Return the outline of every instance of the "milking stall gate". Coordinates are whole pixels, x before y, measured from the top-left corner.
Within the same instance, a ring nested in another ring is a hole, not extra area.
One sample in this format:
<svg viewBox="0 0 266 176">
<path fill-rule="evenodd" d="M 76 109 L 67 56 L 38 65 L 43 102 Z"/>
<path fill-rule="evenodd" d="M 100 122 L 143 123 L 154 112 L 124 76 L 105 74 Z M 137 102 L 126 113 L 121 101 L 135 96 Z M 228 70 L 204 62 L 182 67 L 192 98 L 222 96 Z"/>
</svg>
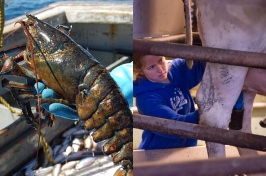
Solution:
<svg viewBox="0 0 266 176">
<path fill-rule="evenodd" d="M 249 134 L 237 131 L 207 127 L 198 125 L 175 121 L 138 114 L 137 107 L 133 113 L 134 129 L 149 130 L 167 134 L 184 136 L 185 137 L 214 142 L 231 146 L 226 146 L 226 152 L 228 152 L 229 158 L 206 159 L 206 146 L 189 147 L 180 149 L 144 150 L 134 150 L 134 175 L 140 176 L 142 175 L 149 176 L 165 175 L 169 176 L 173 175 L 195 175 L 199 176 L 214 175 L 222 175 L 256 173 L 266 173 L 266 156 L 262 154 L 266 151 L 266 137 L 261 135 Z M 233 65 L 261 68 L 266 69 L 266 54 L 239 51 L 205 47 L 194 45 L 201 45 L 197 30 L 193 25 L 193 36 L 194 42 L 192 46 L 184 45 L 186 38 L 184 31 L 184 7 L 182 1 L 167 0 L 163 1 L 157 0 L 133 0 L 133 52 L 140 52 L 144 54 L 161 55 L 172 58 L 181 58 Z M 240 157 L 236 155 L 237 151 L 232 146 L 246 148 L 262 151 L 259 156 L 250 156 Z M 136 139 L 137 132 L 134 132 L 134 143 Z M 185 157 L 184 161 L 175 159 Z M 248 58 L 254 58 L 252 61 Z"/>
</svg>

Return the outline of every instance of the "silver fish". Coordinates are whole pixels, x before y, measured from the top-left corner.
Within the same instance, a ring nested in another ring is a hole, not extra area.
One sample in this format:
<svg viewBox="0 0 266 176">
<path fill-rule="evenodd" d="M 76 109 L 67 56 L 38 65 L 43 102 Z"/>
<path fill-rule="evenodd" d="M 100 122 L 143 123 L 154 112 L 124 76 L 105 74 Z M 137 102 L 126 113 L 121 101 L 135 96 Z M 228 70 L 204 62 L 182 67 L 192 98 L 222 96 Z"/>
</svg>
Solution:
<svg viewBox="0 0 266 176">
<path fill-rule="evenodd" d="M 57 145 L 53 147 L 53 156 L 56 156 L 59 151 L 59 149 L 63 146 L 59 145 Z"/>
<path fill-rule="evenodd" d="M 95 162 L 96 158 L 94 157 L 87 157 L 81 160 L 80 161 L 75 167 L 75 169 L 82 169 L 83 168 L 91 165 Z"/>
<path fill-rule="evenodd" d="M 68 146 L 65 151 L 64 153 L 63 151 L 63 155 L 66 157 L 74 151 L 73 147 L 72 146 Z"/>
<path fill-rule="evenodd" d="M 64 153 L 60 153 L 54 158 L 54 162 L 57 163 L 61 163 L 65 158 L 66 157 L 62 154 Z"/>
<path fill-rule="evenodd" d="M 74 168 L 79 161 L 71 161 L 69 162 L 68 162 L 61 167 L 61 171 L 62 171 Z"/>
<path fill-rule="evenodd" d="M 53 166 L 49 166 L 44 168 L 39 168 L 38 170 L 34 171 L 34 176 L 45 176 L 50 172 L 53 170 Z"/>
<path fill-rule="evenodd" d="M 61 170 L 61 164 L 56 164 L 56 166 L 55 164 L 52 172 L 52 176 L 59 176 L 59 174 Z"/>
<path fill-rule="evenodd" d="M 76 138 L 75 138 L 72 143 L 72 146 L 74 150 L 74 152 L 78 152 L 80 149 L 84 147 L 84 141 L 80 139 Z"/>
<path fill-rule="evenodd" d="M 66 131 L 62 134 L 62 137 L 66 137 L 65 138 L 71 135 L 75 132 L 79 130 L 78 128 L 74 127 L 72 128 L 71 128 Z"/>
</svg>

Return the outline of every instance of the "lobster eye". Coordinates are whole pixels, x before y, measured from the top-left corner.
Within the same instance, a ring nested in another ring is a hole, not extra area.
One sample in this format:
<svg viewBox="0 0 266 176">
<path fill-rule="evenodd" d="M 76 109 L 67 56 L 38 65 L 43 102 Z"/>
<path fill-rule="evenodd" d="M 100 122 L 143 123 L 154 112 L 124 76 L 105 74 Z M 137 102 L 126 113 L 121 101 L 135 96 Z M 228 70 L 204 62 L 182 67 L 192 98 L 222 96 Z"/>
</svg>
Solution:
<svg viewBox="0 0 266 176">
<path fill-rule="evenodd" d="M 32 20 L 28 20 L 27 23 L 28 26 L 34 26 L 34 21 Z"/>
<path fill-rule="evenodd" d="M 31 22 L 27 25 L 32 26 L 35 24 L 32 22 Z"/>
</svg>

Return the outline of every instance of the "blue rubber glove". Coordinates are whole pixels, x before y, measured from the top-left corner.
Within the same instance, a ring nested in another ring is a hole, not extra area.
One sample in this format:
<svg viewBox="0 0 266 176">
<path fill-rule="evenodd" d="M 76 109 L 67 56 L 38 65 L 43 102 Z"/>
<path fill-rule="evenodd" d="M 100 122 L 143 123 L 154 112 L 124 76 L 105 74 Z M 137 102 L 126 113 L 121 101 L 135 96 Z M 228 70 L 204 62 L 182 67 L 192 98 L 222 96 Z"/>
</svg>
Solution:
<svg viewBox="0 0 266 176">
<path fill-rule="evenodd" d="M 116 82 L 118 86 L 119 86 L 122 93 L 128 102 L 130 107 L 133 107 L 133 62 L 129 63 L 123 64 L 117 67 L 110 72 L 110 74 L 112 77 Z"/>
<path fill-rule="evenodd" d="M 51 104 L 42 104 L 41 106 L 48 112 L 54 114 L 54 115 L 59 117 L 64 118 L 71 120 L 78 120 L 79 118 L 77 113 L 76 110 L 66 105 L 59 103 L 53 103 Z M 38 82 L 39 94 L 40 92 L 42 94 L 42 98 L 59 98 L 55 92 L 51 89 L 47 88 L 46 89 L 44 84 L 40 82 Z M 37 84 L 35 84 L 34 87 L 34 94 L 37 94 Z"/>
<path fill-rule="evenodd" d="M 133 84 L 132 86 L 133 78 L 133 62 L 130 63 L 124 64 L 123 64 L 117 67 L 113 70 L 112 70 L 110 74 L 112 77 L 116 82 L 120 88 L 122 93 L 125 97 L 128 102 L 130 107 L 134 106 L 133 105 Z M 46 111 L 55 115 L 56 116 L 72 120 L 79 120 L 79 118 L 76 110 L 66 105 L 58 103 L 54 103 L 50 104 L 42 104 L 42 106 Z M 39 82 L 38 84 L 39 92 L 40 93 L 42 94 L 42 98 L 58 98 L 58 97 L 55 92 L 51 89 L 47 88 L 46 89 L 43 83 Z M 34 94 L 37 94 L 37 88 L 35 83 L 34 88 Z"/>
</svg>

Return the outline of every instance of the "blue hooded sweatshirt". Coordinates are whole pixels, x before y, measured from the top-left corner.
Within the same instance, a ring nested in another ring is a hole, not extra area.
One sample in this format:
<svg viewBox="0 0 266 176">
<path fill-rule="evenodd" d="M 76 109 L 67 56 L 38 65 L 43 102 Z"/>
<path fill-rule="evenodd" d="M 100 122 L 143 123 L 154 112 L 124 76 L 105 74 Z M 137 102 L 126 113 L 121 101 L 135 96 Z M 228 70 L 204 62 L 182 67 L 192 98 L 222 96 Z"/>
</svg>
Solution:
<svg viewBox="0 0 266 176">
<path fill-rule="evenodd" d="M 199 113 L 195 109 L 193 100 L 189 90 L 197 85 L 202 79 L 205 68 L 205 62 L 194 61 L 193 69 L 188 68 L 184 59 L 176 59 L 171 62 L 171 66 L 169 67 L 168 76 L 170 83 L 164 83 L 152 82 L 146 79 L 138 79 L 134 81 L 133 86 L 133 95 L 136 99 L 136 105 L 140 114 L 170 119 L 170 120 L 174 120 L 191 123 L 198 124 L 199 120 Z M 144 130 L 142 136 L 142 140 L 140 144 L 139 149 L 156 149 L 177 148 L 184 147 L 193 146 L 197 145 L 197 140 L 174 135 L 170 135 Z"/>
</svg>

